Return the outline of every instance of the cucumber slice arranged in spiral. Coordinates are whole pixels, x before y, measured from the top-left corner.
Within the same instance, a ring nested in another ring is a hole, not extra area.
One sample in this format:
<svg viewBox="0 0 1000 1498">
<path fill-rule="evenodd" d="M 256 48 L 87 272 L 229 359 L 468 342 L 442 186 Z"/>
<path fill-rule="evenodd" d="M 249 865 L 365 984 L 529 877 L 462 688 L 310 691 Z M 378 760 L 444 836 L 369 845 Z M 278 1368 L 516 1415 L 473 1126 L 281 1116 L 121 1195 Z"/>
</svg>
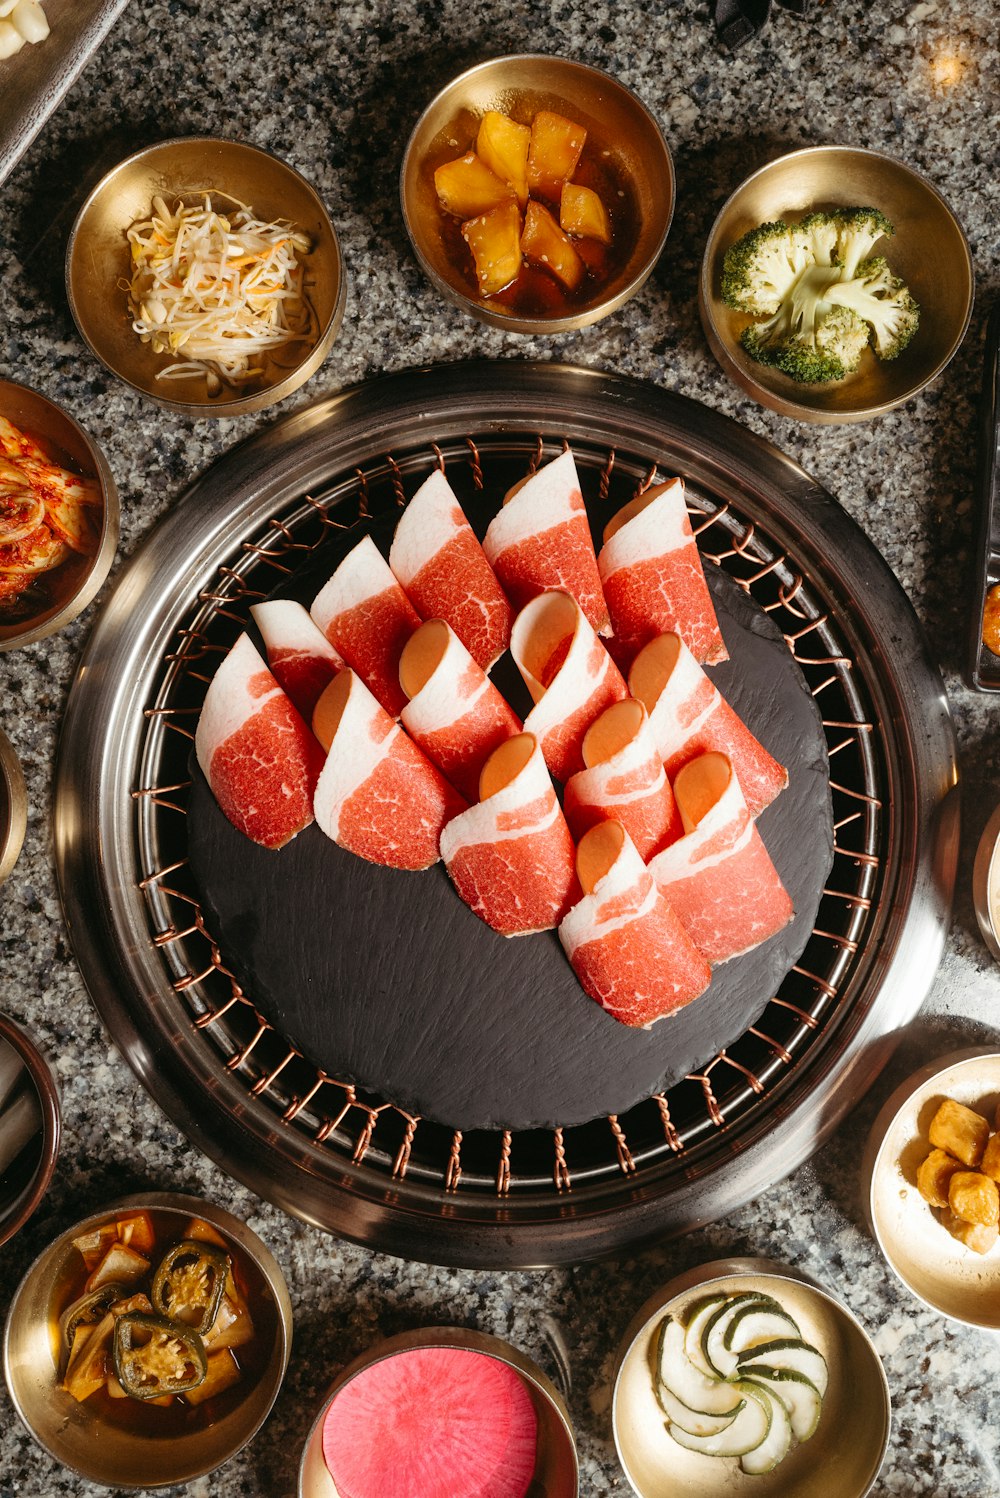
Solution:
<svg viewBox="0 0 1000 1498">
<path fill-rule="evenodd" d="M 819 1351 L 800 1336 L 798 1325 L 773 1297 L 756 1291 L 727 1295 L 710 1293 L 689 1306 L 683 1323 L 668 1314 L 661 1323 L 656 1341 L 654 1390 L 672 1438 L 685 1449 L 713 1457 L 737 1459 L 742 1470 L 750 1476 L 771 1472 L 796 1444 L 809 1439 L 818 1425 L 828 1381 L 828 1366 Z"/>
</svg>

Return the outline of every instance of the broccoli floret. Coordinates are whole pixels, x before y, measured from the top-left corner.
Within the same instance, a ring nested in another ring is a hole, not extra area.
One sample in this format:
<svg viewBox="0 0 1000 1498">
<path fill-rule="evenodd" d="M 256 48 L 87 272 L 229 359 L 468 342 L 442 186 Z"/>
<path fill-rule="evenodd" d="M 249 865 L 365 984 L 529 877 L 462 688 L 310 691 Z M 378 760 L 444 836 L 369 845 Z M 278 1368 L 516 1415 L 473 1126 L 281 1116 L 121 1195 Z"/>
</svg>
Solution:
<svg viewBox="0 0 1000 1498">
<path fill-rule="evenodd" d="M 787 223 L 779 221 L 763 224 L 748 233 L 728 249 L 724 258 L 722 278 L 722 296 L 725 303 L 735 309 L 758 313 L 775 313 L 796 279 L 809 263 L 806 246 Z"/>
<path fill-rule="evenodd" d="M 828 289 L 827 298 L 834 306 L 849 309 L 869 325 L 871 342 L 878 357 L 883 360 L 894 360 L 909 344 L 919 325 L 919 308 L 905 284 L 895 277 L 884 258 L 873 258 L 860 263 L 855 279 L 836 283 Z"/>
<path fill-rule="evenodd" d="M 727 306 L 767 316 L 767 320 L 749 325 L 741 335 L 742 346 L 753 359 L 781 370 L 791 378 L 808 383 L 837 380 L 856 370 L 869 340 L 880 358 L 892 359 L 906 346 L 916 329 L 920 312 L 904 284 L 895 278 L 884 260 L 870 258 L 871 247 L 894 228 L 876 208 L 856 208 L 831 213 L 812 213 L 793 226 L 779 220 L 750 231 L 728 250 L 723 263 L 722 294 Z"/>
<path fill-rule="evenodd" d="M 837 211 L 831 216 L 836 234 L 835 260 L 843 267 L 844 280 L 853 280 L 861 263 L 869 258 L 875 245 L 880 239 L 894 235 L 894 227 L 884 214 L 872 207 L 861 207 Z"/>
</svg>

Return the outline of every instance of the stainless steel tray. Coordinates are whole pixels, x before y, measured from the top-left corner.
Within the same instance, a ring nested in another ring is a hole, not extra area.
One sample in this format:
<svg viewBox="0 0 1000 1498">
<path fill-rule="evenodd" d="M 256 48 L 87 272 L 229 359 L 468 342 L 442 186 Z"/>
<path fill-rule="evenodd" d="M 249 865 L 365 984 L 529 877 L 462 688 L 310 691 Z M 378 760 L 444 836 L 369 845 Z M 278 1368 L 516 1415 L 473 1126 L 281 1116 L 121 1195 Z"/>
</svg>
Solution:
<svg viewBox="0 0 1000 1498">
<path fill-rule="evenodd" d="M 78 77 L 126 5 L 127 0 L 43 0 L 51 31 L 43 42 L 23 47 L 15 56 L 0 63 L 0 183 L 6 177 Z"/>
<path fill-rule="evenodd" d="M 382 1250 L 448 1264 L 535 1265 L 576 1261 L 722 1216 L 790 1171 L 818 1146 L 887 1060 L 895 1032 L 915 1014 L 931 986 L 947 930 L 957 851 L 956 751 L 947 701 L 906 598 L 877 552 L 834 500 L 777 450 L 711 410 L 639 382 L 572 368 L 510 362 L 446 366 L 382 379 L 304 409 L 235 449 L 196 483 L 123 573 L 93 632 L 68 703 L 57 772 L 55 820 L 58 875 L 73 944 L 96 1006 L 136 1073 L 176 1123 L 216 1162 L 292 1214 Z M 782 628 L 821 709 L 830 752 L 837 852 L 811 943 L 754 1028 L 694 1076 L 622 1116 L 552 1133 L 454 1134 L 315 1072 L 254 1008 L 207 933 L 186 868 L 184 822 L 187 753 L 211 662 L 238 633 L 252 599 L 269 590 L 331 527 L 354 523 L 365 511 L 400 504 L 435 463 L 488 486 L 491 460 L 520 453 L 526 469 L 567 440 L 599 494 L 629 493 L 656 468 L 685 475 L 701 547 L 740 581 Z"/>
</svg>

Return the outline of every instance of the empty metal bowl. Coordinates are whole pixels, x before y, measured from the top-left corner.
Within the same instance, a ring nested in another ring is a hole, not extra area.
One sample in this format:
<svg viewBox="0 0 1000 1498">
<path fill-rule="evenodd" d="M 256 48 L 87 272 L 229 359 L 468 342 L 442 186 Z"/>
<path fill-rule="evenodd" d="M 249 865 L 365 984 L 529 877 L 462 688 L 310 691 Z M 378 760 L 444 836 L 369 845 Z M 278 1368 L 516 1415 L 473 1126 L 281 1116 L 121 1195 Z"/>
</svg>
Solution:
<svg viewBox="0 0 1000 1498">
<path fill-rule="evenodd" d="M 419 262 L 433 285 L 447 298 L 485 323 L 520 333 L 555 334 L 586 326 L 608 316 L 635 295 L 649 277 L 665 242 L 673 214 L 675 187 L 671 155 L 656 120 L 635 94 L 608 74 L 569 59 L 528 54 L 506 56 L 481 63 L 457 77 L 431 101 L 414 128 L 403 159 L 400 182 L 403 217 Z M 489 110 L 502 111 L 526 126 L 540 109 L 562 114 L 588 130 L 588 147 L 606 161 L 632 202 L 622 222 L 631 242 L 607 281 L 596 281 L 593 292 L 549 313 L 519 313 L 499 298 L 480 296 L 470 254 L 451 231 L 456 227 L 438 204 L 433 171 L 473 148 L 482 116 Z"/>
<path fill-rule="evenodd" d="M 537 1418 L 537 1458 L 530 1491 L 534 1498 L 575 1498 L 579 1490 L 579 1471 L 575 1441 L 566 1404 L 549 1379 L 533 1361 L 501 1339 L 469 1329 L 454 1327 L 433 1327 L 399 1334 L 380 1342 L 344 1367 L 328 1390 L 307 1439 L 299 1469 L 298 1498 L 339 1498 L 323 1455 L 323 1428 L 328 1410 L 340 1392 L 355 1377 L 374 1364 L 404 1352 L 433 1348 L 460 1348 L 494 1358 L 514 1369 L 525 1383 L 532 1400 Z"/>
<path fill-rule="evenodd" d="M 335 230 L 317 193 L 297 171 L 269 153 L 248 144 L 209 137 L 169 139 L 143 149 L 114 167 L 94 188 L 79 211 L 67 246 L 66 279 L 70 306 L 79 331 L 95 355 L 119 378 L 159 403 L 192 416 L 233 416 L 266 408 L 295 391 L 317 371 L 332 346 L 342 320 L 346 293 L 346 281 Z M 246 385 L 223 385 L 212 395 L 203 375 L 167 380 L 156 377 L 172 360 L 169 354 L 157 354 L 133 330 L 127 295 L 132 263 L 127 229 L 151 216 L 153 197 L 159 195 L 171 206 L 179 199 L 198 203 L 206 192 L 217 194 L 212 206 L 232 209 L 234 197 L 265 221 L 288 220 L 309 237 L 312 247 L 305 259 L 305 294 L 312 311 L 308 333 L 266 359 L 260 378 Z"/>
<path fill-rule="evenodd" d="M 992 1126 L 1000 1096 L 1000 1053 L 977 1047 L 929 1063 L 897 1088 L 878 1115 L 870 1133 L 863 1164 L 863 1182 L 867 1189 L 868 1211 L 873 1233 L 889 1266 L 909 1291 L 926 1305 L 957 1322 L 991 1330 L 1000 1330 L 1000 1244 L 982 1256 L 955 1239 L 917 1189 L 916 1171 L 929 1152 L 928 1128 L 941 1102 L 948 1097 L 982 1114 Z"/>
<path fill-rule="evenodd" d="M 0 729 L 0 885 L 2 885 L 12 870 L 20 853 L 26 829 L 27 815 L 27 796 L 24 778 L 19 761 L 6 735 Z"/>
<path fill-rule="evenodd" d="M 724 1491 L 752 1491 L 756 1498 L 862 1498 L 873 1488 L 884 1458 L 890 1431 L 890 1405 L 887 1378 L 869 1336 L 850 1312 L 823 1289 L 796 1270 L 765 1259 L 747 1258 L 716 1261 L 683 1273 L 654 1295 L 635 1316 L 620 1346 L 613 1394 L 612 1415 L 615 1444 L 625 1475 L 638 1498 L 715 1498 Z M 684 1449 L 669 1435 L 664 1414 L 655 1394 L 654 1373 L 659 1327 L 668 1314 L 683 1320 L 686 1309 L 712 1291 L 728 1295 L 749 1291 L 770 1295 L 795 1319 L 803 1337 L 825 1357 L 830 1378 L 818 1424 L 811 1438 L 797 1446 L 769 1472 L 743 1477 L 737 1460 Z"/>
<path fill-rule="evenodd" d="M 789 417 L 821 424 L 858 422 L 874 418 L 913 397 L 943 371 L 962 343 L 972 311 L 974 287 L 971 253 L 960 225 L 936 188 L 916 171 L 882 152 L 853 147 L 821 146 L 797 150 L 762 167 L 741 184 L 724 205 L 713 225 L 704 255 L 699 288 L 699 305 L 706 338 L 726 374 L 758 403 Z M 783 219 L 794 221 L 810 211 L 858 206 L 876 207 L 894 224 L 895 235 L 875 248 L 910 289 L 920 308 L 920 325 L 909 346 L 893 361 L 881 361 L 868 349 L 857 371 L 840 381 L 806 385 L 751 359 L 740 344 L 740 332 L 755 318 L 724 305 L 721 293 L 723 259 L 728 248 L 757 225 Z"/>
<path fill-rule="evenodd" d="M 0 1246 L 10 1240 L 27 1222 L 41 1202 L 49 1186 L 59 1152 L 61 1121 L 59 1099 L 53 1074 L 43 1055 L 23 1028 L 6 1015 L 0 1014 Z"/>
<path fill-rule="evenodd" d="M 60 1463 L 90 1481 L 118 1489 L 155 1488 L 189 1482 L 214 1470 L 246 1445 L 268 1415 L 282 1382 L 289 1358 L 292 1329 L 291 1305 L 283 1275 L 266 1246 L 242 1221 L 205 1200 L 172 1193 L 149 1193 L 118 1201 L 68 1228 L 34 1262 L 15 1293 L 8 1316 L 4 1340 L 4 1368 L 11 1399 L 20 1418 L 37 1441 Z M 244 1395 L 220 1417 L 164 1439 L 101 1417 L 99 1395 L 80 1402 L 61 1387 L 57 1365 L 59 1342 L 58 1316 L 72 1267 L 80 1258 L 72 1240 L 130 1211 L 142 1210 L 176 1220 L 178 1239 L 192 1216 L 206 1221 L 227 1240 L 248 1271 L 248 1301 L 258 1334 L 267 1338 L 259 1371 L 247 1381 Z"/>
<path fill-rule="evenodd" d="M 96 481 L 101 495 L 94 546 L 85 552 L 72 551 L 58 566 L 38 573 L 35 580 L 20 593 L 0 605 L 0 652 L 30 644 L 63 628 L 91 602 L 110 571 L 118 543 L 120 511 L 118 494 L 111 470 L 101 450 L 69 413 L 49 398 L 21 384 L 0 380 L 0 415 L 41 446 L 48 458 L 75 474 Z"/>
</svg>

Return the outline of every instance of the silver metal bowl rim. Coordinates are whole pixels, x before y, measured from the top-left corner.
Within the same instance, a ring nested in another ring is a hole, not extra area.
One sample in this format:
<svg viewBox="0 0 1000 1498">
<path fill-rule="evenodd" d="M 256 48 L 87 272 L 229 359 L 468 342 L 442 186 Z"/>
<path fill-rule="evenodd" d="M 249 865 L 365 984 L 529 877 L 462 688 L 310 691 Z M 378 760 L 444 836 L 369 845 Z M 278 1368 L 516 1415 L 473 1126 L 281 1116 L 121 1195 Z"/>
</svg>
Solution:
<svg viewBox="0 0 1000 1498">
<path fill-rule="evenodd" d="M 707 338 L 709 324 L 715 326 L 709 312 L 713 269 L 719 250 L 717 240 L 721 221 L 733 202 L 746 188 L 780 164 L 833 152 L 846 152 L 880 161 L 895 170 L 914 179 L 939 202 L 954 225 L 965 254 L 964 266 L 968 281 L 968 295 L 964 320 L 947 351 L 929 374 L 907 391 L 873 409 L 869 407 L 844 412 L 800 405 L 791 398 L 777 397 L 740 366 L 741 377 L 754 387 L 750 395 L 755 402 L 787 416 L 786 407 L 793 407 L 794 418 L 813 424 L 848 425 L 878 418 L 913 398 L 939 377 L 958 352 L 969 329 L 975 302 L 975 275 L 973 258 L 966 234 L 956 214 L 934 183 L 920 171 L 890 154 L 873 148 L 826 143 L 802 148 L 776 156 L 743 179 L 728 196 L 716 215 L 707 239 L 699 279 L 699 304 Z M 726 349 L 726 341 L 715 327 L 718 343 Z M 722 359 L 720 364 L 729 379 L 734 378 Z M 727 350 L 727 356 L 735 368 L 735 360 Z M 781 399 L 780 409 L 774 402 Z"/>
<path fill-rule="evenodd" d="M 0 1041 L 6 1041 L 18 1053 L 28 1072 L 38 1097 L 42 1120 L 42 1144 L 41 1157 L 28 1194 L 23 1193 L 16 1212 L 7 1219 L 0 1215 L 0 1247 L 10 1241 L 26 1224 L 40 1204 L 49 1186 L 59 1154 L 62 1124 L 58 1087 L 52 1068 L 24 1027 L 7 1014 L 0 1012 Z"/>
<path fill-rule="evenodd" d="M 120 528 L 120 500 L 116 483 L 110 466 L 100 446 L 68 410 L 50 396 L 34 388 L 12 380 L 0 379 L 0 401 L 5 389 L 22 392 L 48 405 L 63 420 L 75 430 L 92 459 L 97 480 L 100 485 L 104 512 L 99 543 L 80 586 L 56 613 L 35 624 L 27 623 L 23 631 L 0 641 L 0 654 L 34 643 L 59 631 L 81 613 L 94 598 L 107 578 L 116 554 Z"/>
<path fill-rule="evenodd" d="M 22 848 L 27 826 L 27 789 L 22 767 L 13 746 L 4 731 L 0 728 L 0 772 L 7 804 L 7 829 L 0 828 L 0 886 L 4 883 L 14 868 Z"/>
<path fill-rule="evenodd" d="M 323 1395 L 304 1442 L 298 1469 L 297 1498 L 307 1498 L 303 1486 L 308 1453 L 334 1399 L 353 1378 L 369 1367 L 404 1352 L 420 1348 L 461 1348 L 494 1358 L 512 1368 L 522 1377 L 529 1380 L 539 1395 L 552 1409 L 565 1433 L 573 1461 L 573 1472 L 577 1493 L 579 1489 L 579 1459 L 574 1429 L 565 1400 L 550 1379 L 531 1357 L 506 1339 L 472 1328 L 441 1324 L 397 1333 L 382 1339 L 356 1356 L 336 1374 Z"/>
<path fill-rule="evenodd" d="M 233 1444 L 201 1471 L 151 1484 L 148 1476 L 129 1483 L 115 1482 L 116 1490 L 133 1491 L 148 1487 L 175 1486 L 179 1481 L 190 1482 L 212 1473 L 246 1447 L 267 1420 L 283 1383 L 291 1352 L 293 1321 L 291 1303 L 285 1278 L 271 1251 L 248 1224 L 214 1202 L 184 1193 L 154 1191 L 133 1194 L 117 1199 L 76 1222 L 52 1239 L 30 1264 L 18 1284 L 11 1299 L 4 1329 L 2 1355 L 8 1395 L 20 1420 L 35 1442 L 62 1466 L 99 1486 L 109 1486 L 91 1473 L 69 1465 L 64 1455 L 45 1443 L 27 1417 L 15 1392 L 10 1373 L 10 1344 L 17 1307 L 29 1281 L 43 1261 L 60 1250 L 66 1242 L 82 1230 L 102 1222 L 116 1212 L 133 1209 L 171 1210 L 182 1216 L 201 1215 L 230 1236 L 252 1259 L 274 1296 L 277 1315 L 275 1352 L 278 1358 L 273 1373 L 269 1364 L 260 1381 L 273 1380 L 273 1388 L 257 1422 Z"/>
<path fill-rule="evenodd" d="M 927 1063 L 899 1085 L 887 1099 L 872 1125 L 862 1157 L 861 1181 L 867 1188 L 863 1194 L 867 1224 L 885 1262 L 896 1278 L 914 1298 L 932 1312 L 957 1325 L 968 1326 L 988 1335 L 1000 1336 L 1000 1326 L 987 1326 L 945 1310 L 915 1289 L 893 1260 L 879 1229 L 875 1203 L 875 1180 L 888 1146 L 889 1137 L 897 1117 L 911 1097 L 942 1073 L 992 1057 L 1000 1064 L 1000 1053 L 995 1046 L 980 1046 L 961 1049 Z"/>
<path fill-rule="evenodd" d="M 118 380 L 157 405 L 195 418 L 226 419 L 269 408 L 301 388 L 321 366 L 335 341 L 343 320 L 347 291 L 347 274 L 335 226 L 318 191 L 306 177 L 282 157 L 249 141 L 197 133 L 185 136 L 172 136 L 143 147 L 119 161 L 103 175 L 87 195 L 76 216 L 67 241 L 64 276 L 67 299 L 77 332 L 96 359 Z M 113 177 L 139 158 L 173 147 L 200 143 L 232 147 L 273 160 L 299 180 L 314 199 L 325 228 L 329 232 L 337 263 L 337 292 L 329 319 L 301 361 L 280 380 L 269 386 L 259 387 L 242 398 L 218 407 L 206 403 L 177 400 L 152 393 L 122 374 L 107 361 L 85 332 L 77 314 L 77 304 L 72 285 L 71 271 L 79 229 L 93 202 Z M 316 366 L 303 375 L 302 371 L 322 349 L 322 354 Z"/>
<path fill-rule="evenodd" d="M 973 902 L 981 935 L 984 942 L 994 959 L 1000 962 L 1000 931 L 994 923 L 990 907 L 990 875 L 995 863 L 1000 862 L 1000 804 L 994 810 L 985 825 L 979 839 L 973 865 Z"/>
<path fill-rule="evenodd" d="M 719 1281 L 751 1276 L 790 1281 L 803 1286 L 827 1305 L 835 1315 L 844 1319 L 856 1330 L 878 1373 L 883 1396 L 884 1429 L 878 1461 L 869 1486 L 853 1498 L 866 1498 L 873 1490 L 886 1455 L 891 1433 L 891 1392 L 885 1369 L 869 1333 L 850 1309 L 811 1275 L 797 1267 L 763 1257 L 747 1256 L 716 1260 L 684 1271 L 651 1295 L 631 1320 L 619 1345 L 612 1387 L 612 1427 L 616 1453 L 624 1473 L 626 1469 L 618 1435 L 618 1393 L 624 1364 L 635 1343 L 653 1318 L 682 1296 L 697 1288 Z"/>
<path fill-rule="evenodd" d="M 445 298 L 483 323 L 512 332 L 530 335 L 557 335 L 592 325 L 617 311 L 640 291 L 653 272 L 662 253 L 672 224 L 676 203 L 676 179 L 671 152 L 662 128 L 650 109 L 633 89 L 605 70 L 575 59 L 562 58 L 542 53 L 509 53 L 482 61 L 458 74 L 433 96 L 420 115 L 410 132 L 399 171 L 400 203 L 404 223 L 411 246 L 426 277 Z M 411 154 L 424 121 L 436 107 L 443 96 L 478 73 L 502 63 L 537 61 L 566 65 L 604 80 L 631 98 L 648 120 L 662 147 L 668 171 L 669 195 L 663 229 L 646 263 L 614 298 L 574 314 L 555 318 L 507 316 L 482 305 L 439 274 L 425 255 L 409 215 L 404 187 Z"/>
</svg>

